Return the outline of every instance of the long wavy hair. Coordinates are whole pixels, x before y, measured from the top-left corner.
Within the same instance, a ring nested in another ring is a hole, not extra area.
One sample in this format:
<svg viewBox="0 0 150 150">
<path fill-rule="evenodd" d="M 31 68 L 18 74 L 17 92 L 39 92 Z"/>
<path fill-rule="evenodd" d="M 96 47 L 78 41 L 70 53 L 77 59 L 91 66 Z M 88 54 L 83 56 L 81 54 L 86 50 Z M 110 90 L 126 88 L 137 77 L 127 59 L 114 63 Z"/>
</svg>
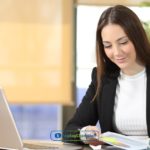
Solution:
<svg viewBox="0 0 150 150">
<path fill-rule="evenodd" d="M 101 82 L 103 78 L 103 76 L 108 75 L 108 76 L 113 78 L 115 76 L 116 72 L 119 72 L 120 68 L 111 61 L 109 59 L 106 55 L 104 51 L 104 47 L 103 46 L 101 33 L 103 28 L 107 25 L 110 24 L 116 24 L 121 26 L 128 37 L 133 44 L 135 48 L 137 56 L 137 59 L 142 63 L 146 65 L 150 65 L 150 45 L 145 31 L 141 22 L 137 16 L 132 10 L 125 6 L 121 5 L 115 5 L 117 6 L 110 7 L 103 12 L 100 18 L 97 26 L 96 37 L 96 50 L 97 70 L 97 89 L 95 95 L 93 99 L 95 99 L 99 92 L 100 86 L 101 86 Z"/>
</svg>

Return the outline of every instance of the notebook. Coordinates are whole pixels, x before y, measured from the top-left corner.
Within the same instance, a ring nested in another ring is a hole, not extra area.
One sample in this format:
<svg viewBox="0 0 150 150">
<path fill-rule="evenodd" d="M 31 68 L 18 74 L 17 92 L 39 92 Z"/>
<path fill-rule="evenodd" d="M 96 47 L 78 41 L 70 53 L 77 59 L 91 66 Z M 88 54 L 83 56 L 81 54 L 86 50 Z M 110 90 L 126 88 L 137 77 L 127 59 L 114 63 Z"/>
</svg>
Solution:
<svg viewBox="0 0 150 150">
<path fill-rule="evenodd" d="M 26 140 L 23 145 L 23 141 L 22 141 L 16 126 L 13 116 L 11 112 L 6 98 L 4 92 L 4 90 L 0 88 L 0 147 L 2 150 L 2 146 L 4 148 L 16 149 L 21 150 L 26 148 L 24 147 L 35 149 L 46 149 L 50 148 L 51 150 L 51 145 L 53 148 L 55 144 L 60 145 L 63 143 L 59 142 L 59 144 L 48 141 L 45 144 L 45 141 L 41 142 L 43 141 L 29 140 L 31 141 Z M 59 147 L 58 145 L 57 148 Z"/>
</svg>

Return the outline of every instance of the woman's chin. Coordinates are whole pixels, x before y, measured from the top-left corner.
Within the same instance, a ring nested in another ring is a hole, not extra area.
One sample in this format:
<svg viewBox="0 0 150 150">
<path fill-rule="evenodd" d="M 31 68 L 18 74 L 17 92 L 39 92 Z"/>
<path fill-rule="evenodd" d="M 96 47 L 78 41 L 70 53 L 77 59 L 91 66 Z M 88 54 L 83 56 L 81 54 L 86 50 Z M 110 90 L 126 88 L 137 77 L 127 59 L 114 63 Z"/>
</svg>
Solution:
<svg viewBox="0 0 150 150">
<path fill-rule="evenodd" d="M 121 63 L 116 65 L 122 70 L 124 70 L 128 68 L 128 67 L 127 63 Z"/>
</svg>

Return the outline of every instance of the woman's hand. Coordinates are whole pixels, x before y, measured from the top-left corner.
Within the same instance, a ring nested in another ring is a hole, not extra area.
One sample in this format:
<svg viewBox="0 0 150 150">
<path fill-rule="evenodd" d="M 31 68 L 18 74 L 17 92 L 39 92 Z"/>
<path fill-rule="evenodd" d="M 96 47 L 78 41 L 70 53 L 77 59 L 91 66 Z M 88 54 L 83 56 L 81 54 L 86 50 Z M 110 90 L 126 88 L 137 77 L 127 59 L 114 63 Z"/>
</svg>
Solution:
<svg viewBox="0 0 150 150">
<path fill-rule="evenodd" d="M 101 145 L 104 143 L 100 141 L 99 142 L 99 138 L 101 134 L 100 128 L 99 130 L 96 126 L 87 126 L 85 130 L 85 134 L 87 141 L 86 139 L 86 144 L 95 145 L 93 146 Z"/>
</svg>

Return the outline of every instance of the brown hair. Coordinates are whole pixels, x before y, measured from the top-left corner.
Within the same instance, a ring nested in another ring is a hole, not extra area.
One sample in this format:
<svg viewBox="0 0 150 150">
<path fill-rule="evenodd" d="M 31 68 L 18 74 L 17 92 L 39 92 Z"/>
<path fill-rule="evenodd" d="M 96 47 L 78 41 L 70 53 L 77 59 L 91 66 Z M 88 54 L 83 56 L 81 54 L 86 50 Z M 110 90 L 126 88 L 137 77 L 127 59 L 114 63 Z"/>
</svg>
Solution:
<svg viewBox="0 0 150 150">
<path fill-rule="evenodd" d="M 135 48 L 137 56 L 140 62 L 146 65 L 149 65 L 150 63 L 150 45 L 147 36 L 143 27 L 142 24 L 137 16 L 132 10 L 125 6 L 121 5 L 117 5 L 113 7 L 110 7 L 103 12 L 100 18 L 97 26 L 96 39 L 96 49 L 97 69 L 97 88 L 96 93 L 93 99 L 95 99 L 97 95 L 98 95 L 102 80 L 104 75 L 109 75 L 109 77 L 114 77 L 117 71 L 118 73 L 120 69 L 120 68 L 111 61 L 109 60 L 104 51 L 104 49 L 102 41 L 101 32 L 104 27 L 110 23 L 112 24 L 116 24 L 121 26 L 133 44 Z"/>
</svg>

